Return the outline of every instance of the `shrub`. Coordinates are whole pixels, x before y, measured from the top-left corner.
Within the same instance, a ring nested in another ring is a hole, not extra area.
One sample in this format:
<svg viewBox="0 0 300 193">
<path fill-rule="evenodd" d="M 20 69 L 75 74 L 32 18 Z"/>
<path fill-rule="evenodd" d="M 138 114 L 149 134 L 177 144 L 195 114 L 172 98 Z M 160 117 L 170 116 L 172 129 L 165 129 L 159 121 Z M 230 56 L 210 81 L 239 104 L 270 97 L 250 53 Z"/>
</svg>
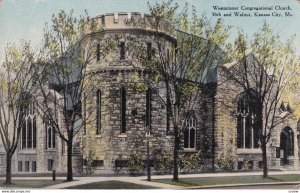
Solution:
<svg viewBox="0 0 300 193">
<path fill-rule="evenodd" d="M 128 171 L 129 175 L 135 176 L 139 175 L 143 175 L 144 173 L 144 163 L 142 157 L 143 156 L 139 153 L 133 153 L 129 156 L 128 161 Z"/>
<path fill-rule="evenodd" d="M 218 158 L 217 162 L 219 167 L 225 171 L 230 171 L 234 169 L 234 157 L 229 155 L 222 155 Z"/>
<path fill-rule="evenodd" d="M 162 174 L 171 173 L 173 168 L 173 159 L 172 155 L 166 152 L 161 150 L 162 149 L 156 149 L 153 156 L 154 160 L 154 169 L 157 173 Z"/>
<path fill-rule="evenodd" d="M 200 172 L 202 168 L 203 164 L 200 150 L 199 152 L 190 154 L 185 154 L 182 158 L 182 172 L 187 173 L 189 173 Z"/>
<path fill-rule="evenodd" d="M 95 159 L 95 151 L 91 150 L 90 149 L 86 158 L 86 174 L 89 175 L 93 174 L 95 170 L 95 165 L 94 167 L 93 162 Z"/>
</svg>

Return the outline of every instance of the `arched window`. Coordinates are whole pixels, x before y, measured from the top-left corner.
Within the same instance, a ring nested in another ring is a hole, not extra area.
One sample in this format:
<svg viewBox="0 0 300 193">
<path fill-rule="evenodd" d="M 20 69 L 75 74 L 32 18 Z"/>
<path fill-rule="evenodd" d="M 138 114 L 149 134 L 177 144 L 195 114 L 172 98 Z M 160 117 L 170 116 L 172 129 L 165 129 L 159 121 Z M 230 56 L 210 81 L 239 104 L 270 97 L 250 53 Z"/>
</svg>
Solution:
<svg viewBox="0 0 300 193">
<path fill-rule="evenodd" d="M 126 131 L 126 90 L 124 86 L 122 86 L 120 90 L 120 103 L 121 119 L 121 133 L 125 133 Z"/>
<path fill-rule="evenodd" d="M 25 117 L 22 128 L 21 147 L 23 149 L 32 149 L 36 148 L 36 131 L 37 133 L 36 124 L 36 117 L 37 117 L 35 108 L 36 108 L 35 102 L 31 102 L 26 108 L 25 106 L 24 114 L 25 112 Z"/>
<path fill-rule="evenodd" d="M 188 113 L 187 116 L 187 118 L 185 122 L 183 127 L 184 129 L 184 148 L 187 149 L 196 149 L 196 121 L 194 113 Z"/>
<path fill-rule="evenodd" d="M 97 123 L 96 134 L 99 135 L 101 131 L 101 106 L 102 108 L 101 101 L 102 95 L 101 90 L 98 90 L 97 93 Z"/>
<path fill-rule="evenodd" d="M 259 146 L 258 142 L 259 140 L 259 136 L 257 128 L 256 128 L 254 123 L 256 118 L 255 109 L 256 100 L 254 94 L 251 94 L 251 96 L 246 95 L 248 94 L 243 94 L 240 98 L 238 102 L 237 111 L 237 147 L 240 148 L 258 148 Z"/>
<path fill-rule="evenodd" d="M 289 127 L 285 127 L 281 132 L 280 137 L 280 149 L 283 150 L 283 159 L 287 159 L 289 155 L 290 156 L 294 156 L 294 134 L 293 130 Z"/>
<path fill-rule="evenodd" d="M 55 128 L 51 122 L 48 118 L 46 118 L 44 119 L 46 138 L 46 149 L 54 149 L 56 145 L 56 133 Z"/>
</svg>

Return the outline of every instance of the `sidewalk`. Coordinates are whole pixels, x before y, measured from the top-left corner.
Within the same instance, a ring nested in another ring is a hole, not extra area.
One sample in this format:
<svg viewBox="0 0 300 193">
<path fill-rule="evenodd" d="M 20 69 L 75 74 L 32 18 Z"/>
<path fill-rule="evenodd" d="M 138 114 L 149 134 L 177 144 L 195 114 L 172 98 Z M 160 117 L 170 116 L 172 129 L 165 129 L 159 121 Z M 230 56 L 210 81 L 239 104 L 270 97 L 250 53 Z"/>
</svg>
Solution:
<svg viewBox="0 0 300 193">
<path fill-rule="evenodd" d="M 150 181 L 150 182 L 146 180 L 147 176 L 133 177 L 121 176 L 123 177 L 76 177 L 75 179 L 76 181 L 53 185 L 45 188 L 50 189 L 56 189 L 65 188 L 77 185 L 85 184 L 89 183 L 105 181 L 111 180 L 120 181 L 138 184 L 140 185 L 151 186 L 154 188 L 167 189 L 188 189 L 188 187 L 176 186 L 176 185 L 167 184 L 154 182 Z M 207 173 L 195 174 L 179 175 L 179 178 L 186 178 L 217 177 L 221 177 L 244 176 L 255 176 L 262 175 L 262 174 L 261 170 L 257 172 L 246 172 L 224 173 Z M 300 171 L 272 171 L 268 173 L 270 174 L 268 175 L 280 175 L 299 174 L 299 182 L 293 182 L 296 186 L 300 187 L 300 185 L 296 185 L 300 183 Z M 172 178 L 172 175 L 158 175 L 154 176 L 151 176 L 151 179 L 159 179 Z M 221 185 L 219 186 L 212 186 L 202 187 L 202 188 L 231 186 L 233 185 Z M 282 182 L 278 184 L 292 184 L 289 182 Z M 275 184 L 273 183 L 262 183 L 265 184 Z M 189 187 L 190 188 L 198 188 L 196 187 Z M 242 185 L 244 184 L 240 184 L 238 185 Z"/>
<path fill-rule="evenodd" d="M 112 180 L 133 183 L 141 185 L 152 186 L 153 188 L 170 189 L 188 189 L 188 187 L 176 186 L 177 185 L 166 184 L 146 181 L 146 176 L 133 177 L 125 176 L 104 177 L 98 176 L 93 177 L 74 177 L 74 181 L 70 182 L 67 182 L 46 187 L 46 189 L 58 189 L 65 188 L 73 186 L 85 184 Z M 207 173 L 179 175 L 179 178 L 184 179 L 184 178 L 219 177 L 247 176 L 255 176 L 262 175 L 262 171 L 257 171 L 255 172 L 244 172 L 222 173 Z M 299 182 L 292 182 L 296 184 L 295 185 L 300 184 L 300 171 L 270 171 L 269 174 L 270 176 L 275 175 L 280 175 L 299 174 Z M 43 180 L 48 180 L 52 177 L 16 177 L 12 179 L 23 180 L 32 180 L 36 179 Z M 171 179 L 173 175 L 156 175 L 151 177 L 151 179 L 162 179 L 167 178 Z M 231 185 L 221 185 L 219 186 L 208 186 L 204 188 L 212 187 L 233 186 Z M 65 180 L 65 177 L 57 177 L 56 180 Z M 279 184 L 286 184 L 291 182 L 282 182 Z M 263 183 L 266 184 L 276 184 L 274 183 Z M 189 187 L 190 188 L 198 188 L 196 187 Z M 0 179 L 4 179 L 2 176 Z M 238 184 L 241 185 L 243 184 Z"/>
</svg>

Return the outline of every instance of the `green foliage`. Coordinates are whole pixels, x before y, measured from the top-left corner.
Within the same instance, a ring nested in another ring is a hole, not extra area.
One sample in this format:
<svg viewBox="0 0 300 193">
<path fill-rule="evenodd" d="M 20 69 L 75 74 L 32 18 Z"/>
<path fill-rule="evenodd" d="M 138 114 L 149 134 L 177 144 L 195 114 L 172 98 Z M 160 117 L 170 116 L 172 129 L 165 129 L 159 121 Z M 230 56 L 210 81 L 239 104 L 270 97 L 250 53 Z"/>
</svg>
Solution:
<svg viewBox="0 0 300 193">
<path fill-rule="evenodd" d="M 93 163 L 95 159 L 95 151 L 93 150 L 89 150 L 88 153 L 87 157 L 85 158 L 86 160 L 86 171 L 87 175 L 89 175 L 93 174 L 96 168 L 95 167 L 93 164 Z"/>
<path fill-rule="evenodd" d="M 234 157 L 230 155 L 222 155 L 217 159 L 217 163 L 219 167 L 225 171 L 232 171 L 234 168 Z"/>
<path fill-rule="evenodd" d="M 157 173 L 162 174 L 168 174 L 172 172 L 173 166 L 173 158 L 171 154 L 167 152 L 160 149 L 156 149 L 154 152 L 153 156 L 154 160 L 154 169 Z"/>
<path fill-rule="evenodd" d="M 129 175 L 134 176 L 143 175 L 144 173 L 144 164 L 142 155 L 139 153 L 131 153 L 131 154 L 128 159 L 128 171 Z"/>
<path fill-rule="evenodd" d="M 251 165 L 249 160 L 245 160 L 243 163 L 243 169 L 245 170 L 249 170 L 249 169 Z"/>
<path fill-rule="evenodd" d="M 189 173 L 200 172 L 202 168 L 203 164 L 202 158 L 201 151 L 199 151 L 196 153 L 187 154 L 183 155 L 182 160 L 183 167 L 182 170 L 185 173 Z"/>
</svg>

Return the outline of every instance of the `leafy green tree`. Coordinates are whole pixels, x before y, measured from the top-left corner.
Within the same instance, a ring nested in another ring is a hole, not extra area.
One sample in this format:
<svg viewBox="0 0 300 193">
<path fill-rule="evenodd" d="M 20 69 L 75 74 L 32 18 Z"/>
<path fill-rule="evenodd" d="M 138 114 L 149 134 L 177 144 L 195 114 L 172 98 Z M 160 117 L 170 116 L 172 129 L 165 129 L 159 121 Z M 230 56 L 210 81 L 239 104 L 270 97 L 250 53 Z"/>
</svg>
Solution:
<svg viewBox="0 0 300 193">
<path fill-rule="evenodd" d="M 136 27 L 147 28 L 152 29 L 153 36 L 146 33 L 129 42 L 128 61 L 137 69 L 142 66 L 148 74 L 140 74 L 141 80 L 152 89 L 157 88 L 162 84 L 167 93 L 164 95 L 156 93 L 166 106 L 167 112 L 167 119 L 170 121 L 173 128 L 171 132 L 174 140 L 173 163 L 173 181 L 178 181 L 178 169 L 180 144 L 184 131 L 184 125 L 180 125 L 191 117 L 183 115 L 192 110 L 197 99 L 199 99 L 201 91 L 200 92 L 201 85 L 210 82 L 217 64 L 221 63 L 224 53 L 221 48 L 225 47 L 229 29 L 220 19 L 213 28 L 210 25 L 210 21 L 203 15 L 199 17 L 195 9 L 186 4 L 182 11 L 178 13 L 178 5 L 170 1 L 149 5 L 149 10 L 151 17 L 143 22 L 133 20 L 132 25 Z"/>
<path fill-rule="evenodd" d="M 72 10 L 69 14 L 61 10 L 57 15 L 53 15 L 51 25 L 47 24 L 44 30 L 44 45 L 42 51 L 43 57 L 37 70 L 38 74 L 35 81 L 38 83 L 44 103 L 39 108 L 44 117 L 48 119 L 55 128 L 57 134 L 67 146 L 67 181 L 73 181 L 72 159 L 74 144 L 77 134 L 81 132 L 85 132 L 85 125 L 94 121 L 92 114 L 96 108 L 85 108 L 86 103 L 91 103 L 95 102 L 93 98 L 96 92 L 96 88 L 92 76 L 89 72 L 88 64 L 95 62 L 102 57 L 104 57 L 105 49 L 100 50 L 98 44 L 101 43 L 103 48 L 109 48 L 107 45 L 108 41 L 104 41 L 101 36 L 102 30 L 97 21 L 86 16 L 75 17 Z M 55 97 L 49 97 L 49 88 L 58 92 L 51 95 Z"/>
<path fill-rule="evenodd" d="M 230 80 L 234 80 L 245 92 L 247 95 L 247 101 L 250 106 L 250 110 L 255 116 L 252 126 L 259 139 L 259 146 L 262 150 L 263 170 L 263 177 L 268 178 L 267 145 L 276 126 L 291 118 L 292 114 L 280 114 L 279 108 L 282 107 L 281 102 L 283 100 L 286 93 L 292 94 L 297 87 L 299 80 L 299 58 L 296 54 L 295 48 L 293 44 L 293 37 L 285 43 L 282 43 L 278 35 L 274 35 L 273 31 L 268 24 L 264 23 L 261 29 L 253 35 L 253 39 L 249 41 L 246 35 L 241 31 L 235 42 L 234 50 L 232 54 L 237 62 L 238 63 L 226 69 L 226 75 Z"/>
<path fill-rule="evenodd" d="M 16 46 L 15 44 L 9 44 L 6 49 L 5 60 L 1 67 L 0 76 L 0 132 L 1 138 L 6 154 L 6 177 L 5 184 L 11 184 L 12 173 L 11 169 L 12 165 L 12 157 L 16 150 L 19 143 L 19 141 L 26 114 L 26 110 L 30 103 L 34 101 L 34 96 L 30 95 L 35 92 L 35 87 L 32 82 L 34 75 L 32 70 L 36 60 L 35 52 L 29 42 L 21 42 L 20 46 Z"/>
</svg>

